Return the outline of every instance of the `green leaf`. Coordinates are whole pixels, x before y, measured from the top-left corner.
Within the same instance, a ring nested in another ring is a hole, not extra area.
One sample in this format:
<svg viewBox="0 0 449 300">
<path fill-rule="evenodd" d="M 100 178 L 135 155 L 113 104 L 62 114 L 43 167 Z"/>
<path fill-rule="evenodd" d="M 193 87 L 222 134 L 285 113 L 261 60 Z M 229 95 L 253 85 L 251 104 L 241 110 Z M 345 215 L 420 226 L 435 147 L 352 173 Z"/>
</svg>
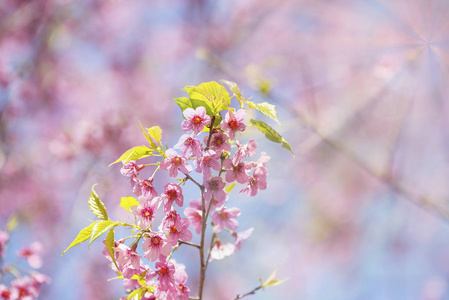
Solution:
<svg viewBox="0 0 449 300">
<path fill-rule="evenodd" d="M 154 126 L 150 128 L 147 128 L 147 131 L 148 133 L 155 142 L 158 143 L 161 141 L 162 137 L 162 129 L 158 126 Z"/>
<path fill-rule="evenodd" d="M 6 231 L 10 233 L 11 232 L 17 227 L 18 223 L 18 218 L 16 214 L 12 214 L 8 220 L 6 227 Z"/>
<path fill-rule="evenodd" d="M 193 100 L 199 100 L 205 102 L 211 109 L 212 115 L 218 115 L 221 110 L 229 109 L 230 100 L 230 96 L 225 87 L 217 82 L 214 81 L 202 83 L 197 86 L 188 86 L 183 90 L 187 91 L 193 104 Z"/>
<path fill-rule="evenodd" d="M 110 166 L 118 162 L 123 161 L 124 163 L 125 164 L 132 160 L 137 160 L 142 158 L 147 157 L 152 155 L 152 151 L 151 148 L 144 146 L 137 146 L 128 150 L 123 154 L 121 155 L 119 159 L 109 165 Z M 154 146 L 157 147 L 157 145 Z"/>
<path fill-rule="evenodd" d="M 94 226 L 93 226 L 89 243 L 89 248 L 93 241 L 94 241 L 97 239 L 107 231 L 112 228 L 118 225 L 117 224 L 117 223 L 113 221 L 109 220 L 104 220 L 100 221 L 97 221 Z"/>
<path fill-rule="evenodd" d="M 226 84 L 233 93 L 233 94 L 239 102 L 240 104 L 240 108 L 244 108 L 243 107 L 246 102 L 248 100 L 244 98 L 239 88 L 236 83 L 230 81 L 224 80 L 220 80 L 225 84 Z"/>
<path fill-rule="evenodd" d="M 145 131 L 142 125 L 139 120 L 139 124 L 142 131 L 146 139 L 152 148 L 154 148 L 158 146 L 156 145 L 155 145 L 149 134 L 146 132 Z"/>
<path fill-rule="evenodd" d="M 237 183 L 235 182 L 231 184 L 225 186 L 225 191 L 229 194 L 233 189 L 236 185 Z"/>
<path fill-rule="evenodd" d="M 110 256 L 117 269 L 118 271 L 119 269 L 115 259 L 115 254 L 113 248 L 115 245 L 114 231 L 114 227 L 112 227 L 109 231 L 106 237 L 105 241 L 105 245 Z"/>
<path fill-rule="evenodd" d="M 281 124 L 278 119 L 277 113 L 275 105 L 270 104 L 267 102 L 259 103 L 257 104 L 250 101 L 248 101 L 249 107 L 257 109 L 261 113 L 277 122 L 280 126 Z"/>
<path fill-rule="evenodd" d="M 255 126 L 264 134 L 267 139 L 276 143 L 281 143 L 283 147 L 289 150 L 293 155 L 294 157 L 294 154 L 290 145 L 282 136 L 271 127 L 269 125 L 262 121 L 258 121 L 256 120 L 250 119 L 250 123 L 254 126 Z"/>
<path fill-rule="evenodd" d="M 63 255 L 66 251 L 72 247 L 77 245 L 89 239 L 91 235 L 93 227 L 98 221 L 91 223 L 89 226 L 81 230 L 77 236 L 68 247 L 67 249 L 63 251 L 61 255 Z"/>
<path fill-rule="evenodd" d="M 289 279 L 279 280 L 274 278 L 277 276 L 277 270 L 276 270 L 272 272 L 272 273 L 266 281 L 260 286 L 263 288 L 270 286 L 275 286 L 280 284 L 288 280 Z"/>
<path fill-rule="evenodd" d="M 93 214 L 100 219 L 105 220 L 109 220 L 106 208 L 95 191 L 94 188 L 96 184 L 94 184 L 91 190 L 91 193 L 88 201 L 89 207 Z"/>
<path fill-rule="evenodd" d="M 120 206 L 127 210 L 127 211 L 131 212 L 130 207 L 135 206 L 141 205 L 140 204 L 138 200 L 137 200 L 133 197 L 122 197 L 121 200 Z"/>
</svg>

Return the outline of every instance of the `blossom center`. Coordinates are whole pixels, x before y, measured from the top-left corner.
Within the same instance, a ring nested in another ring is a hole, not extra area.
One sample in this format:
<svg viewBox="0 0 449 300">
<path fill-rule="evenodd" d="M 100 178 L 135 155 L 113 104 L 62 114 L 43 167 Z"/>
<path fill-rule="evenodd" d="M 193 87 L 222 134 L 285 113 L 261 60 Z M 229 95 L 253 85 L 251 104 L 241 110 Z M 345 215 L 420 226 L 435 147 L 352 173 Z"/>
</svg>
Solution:
<svg viewBox="0 0 449 300">
<path fill-rule="evenodd" d="M 235 120 L 233 120 L 229 122 L 229 127 L 232 129 L 236 128 L 238 126 L 238 122 Z"/>
<path fill-rule="evenodd" d="M 159 245 L 160 243 L 160 238 L 156 236 L 151 239 L 153 245 Z"/>
<path fill-rule="evenodd" d="M 160 268 L 159 271 L 159 275 L 162 276 L 167 275 L 168 273 L 168 268 L 164 266 Z"/>
<path fill-rule="evenodd" d="M 195 125 L 199 125 L 201 122 L 201 118 L 198 116 L 194 116 L 192 120 Z"/>
<path fill-rule="evenodd" d="M 179 157 L 174 157 L 176 158 L 173 158 L 172 162 L 174 163 L 172 164 L 179 165 L 181 164 L 181 158 Z"/>
<path fill-rule="evenodd" d="M 177 196 L 177 192 L 174 190 L 168 190 L 166 194 L 168 199 L 171 200 L 177 199 L 176 198 Z"/>
</svg>

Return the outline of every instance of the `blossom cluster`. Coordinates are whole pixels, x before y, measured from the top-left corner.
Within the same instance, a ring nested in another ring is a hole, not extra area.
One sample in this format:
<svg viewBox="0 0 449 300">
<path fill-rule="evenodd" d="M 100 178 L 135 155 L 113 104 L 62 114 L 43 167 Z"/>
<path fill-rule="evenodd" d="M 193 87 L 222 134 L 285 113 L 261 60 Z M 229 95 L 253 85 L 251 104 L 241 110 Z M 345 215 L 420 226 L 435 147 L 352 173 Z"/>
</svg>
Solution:
<svg viewBox="0 0 449 300">
<path fill-rule="evenodd" d="M 231 98 L 224 86 L 216 82 L 203 83 L 195 87 L 189 86 L 185 89 L 190 96 L 174 99 L 182 110 L 184 119 L 179 128 L 184 132 L 171 148 L 162 142 L 162 129 L 157 126 L 141 129 L 150 146 L 137 146 L 128 150 L 112 164 L 122 162 L 121 174 L 129 179 L 133 196 L 121 198 L 120 206 L 133 215 L 134 223 L 112 221 L 109 217 L 106 208 L 93 188 L 89 199 L 90 210 L 99 219 L 82 230 L 67 249 L 89 239 L 91 243 L 107 231 L 103 253 L 110 262 L 112 268 L 122 279 L 129 294 L 121 299 L 191 299 L 184 265 L 171 258 L 173 254 L 182 244 L 199 249 L 200 267 L 198 294 L 197 299 L 201 300 L 208 262 L 223 259 L 241 249 L 242 242 L 251 236 L 254 229 L 239 230 L 240 208 L 230 205 L 230 192 L 240 184 L 240 192 L 252 197 L 267 188 L 267 164 L 271 157 L 263 152 L 255 159 L 258 143 L 254 139 L 244 142 L 238 138 L 247 129 L 246 110 L 252 108 L 278 122 L 275 106 L 266 102 L 254 103 L 244 98 L 235 83 L 222 81 L 230 88 L 240 105 L 239 109 L 230 108 Z M 250 119 L 249 124 L 257 128 L 271 141 L 282 144 L 284 148 L 292 151 L 287 141 L 265 122 Z M 190 200 L 188 206 L 185 202 L 185 191 L 187 183 L 199 189 L 199 197 Z M 132 229 L 131 235 L 117 240 L 113 229 L 119 225 Z M 200 244 L 192 243 L 193 231 L 200 236 Z M 171 178 L 166 182 L 159 182 L 159 178 L 166 180 L 165 176 L 155 177 L 161 172 Z M 152 156 L 152 163 L 142 163 L 138 160 Z M 143 175 L 143 169 L 150 170 L 151 176 Z M 211 230 L 207 232 L 208 223 Z"/>
<path fill-rule="evenodd" d="M 151 177 L 142 179 L 139 172 L 149 165 L 139 164 L 134 160 L 124 163 L 120 173 L 129 178 L 134 196 L 138 198 L 138 204 L 129 208 L 136 218 L 136 224 L 141 231 L 139 239 L 143 239 L 142 247 L 143 255 L 138 255 L 136 242 L 127 247 L 124 239 L 115 241 L 113 249 L 116 265 L 112 264 L 113 268 L 122 274 L 126 287 L 131 290 L 140 287 L 138 276 L 145 273 L 145 284 L 154 288 L 145 293 L 141 299 L 188 299 L 190 290 L 186 285 L 187 277 L 185 266 L 169 259 L 172 252 L 183 242 L 189 242 L 192 238 L 191 228 L 199 235 L 202 231 L 204 213 L 211 217 L 214 239 L 210 250 L 209 261 L 221 259 L 232 254 L 241 247 L 242 241 L 251 235 L 253 228 L 236 233 L 239 226 L 237 218 L 240 214 L 240 209 L 236 207 L 228 207 L 229 192 L 225 189 L 226 185 L 237 183 L 244 185 L 240 192 L 252 196 L 267 188 L 266 178 L 267 174 L 266 164 L 270 158 L 263 152 L 257 161 L 248 161 L 247 158 L 255 156 L 258 142 L 251 140 L 244 144 L 236 139 L 236 134 L 245 130 L 245 110 L 241 109 L 236 112 L 228 111 L 225 117 L 218 126 L 211 126 L 211 118 L 206 113 L 206 109 L 201 106 L 195 109 L 191 108 L 184 111 L 185 120 L 181 123 L 181 129 L 185 132 L 173 147 L 165 150 L 162 160 Z M 185 207 L 182 187 L 189 179 L 196 183 L 202 191 L 202 199 L 193 199 Z M 159 169 L 166 170 L 171 178 L 176 178 L 181 175 L 180 183 L 165 183 L 163 192 L 159 194 L 154 185 L 155 174 Z M 222 243 L 217 234 L 225 229 L 235 238 L 235 243 Z M 157 228 L 154 222 L 156 215 L 161 210 L 165 215 Z M 198 183 L 192 176 L 195 171 L 202 177 L 203 184 Z M 142 256 L 155 264 L 153 269 L 142 262 Z M 205 127 L 211 129 L 203 139 L 199 138 Z M 104 254 L 112 262 L 113 261 L 105 247 Z M 233 145 L 237 149 L 231 157 L 231 150 Z M 186 217 L 182 217 L 179 211 L 182 207 Z"/>
<path fill-rule="evenodd" d="M 0 300 L 30 300 L 37 299 L 41 291 L 41 285 L 50 283 L 49 277 L 34 270 L 28 271 L 25 275 L 20 273 L 16 267 L 12 265 L 2 265 L 6 254 L 7 244 L 9 243 L 10 233 L 7 231 L 0 231 L 0 279 L 10 274 L 16 277 L 7 285 L 0 282 Z M 42 251 L 42 244 L 39 242 L 33 242 L 30 246 L 26 245 L 16 253 L 18 258 L 25 259 L 30 267 L 34 269 L 39 269 L 43 265 L 41 256 L 40 255 Z"/>
</svg>

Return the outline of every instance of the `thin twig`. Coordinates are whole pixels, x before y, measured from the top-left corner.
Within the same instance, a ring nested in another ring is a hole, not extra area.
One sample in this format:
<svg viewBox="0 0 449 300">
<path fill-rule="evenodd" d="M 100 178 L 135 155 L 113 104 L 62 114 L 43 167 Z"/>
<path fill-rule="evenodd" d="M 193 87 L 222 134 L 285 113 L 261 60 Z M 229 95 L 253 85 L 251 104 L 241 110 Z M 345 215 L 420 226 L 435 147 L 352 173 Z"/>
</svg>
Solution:
<svg viewBox="0 0 449 300">
<path fill-rule="evenodd" d="M 183 244 L 198 248 L 199 249 L 201 249 L 201 246 L 197 244 L 192 243 L 183 241 L 182 242 L 181 240 L 177 242 L 181 245 L 182 244 Z"/>
<path fill-rule="evenodd" d="M 257 287 L 251 291 L 242 295 L 239 294 L 234 298 L 231 300 L 236 300 L 241 299 L 247 296 L 252 295 L 256 293 L 256 291 L 260 290 L 262 287 L 262 285 L 261 285 Z"/>
</svg>

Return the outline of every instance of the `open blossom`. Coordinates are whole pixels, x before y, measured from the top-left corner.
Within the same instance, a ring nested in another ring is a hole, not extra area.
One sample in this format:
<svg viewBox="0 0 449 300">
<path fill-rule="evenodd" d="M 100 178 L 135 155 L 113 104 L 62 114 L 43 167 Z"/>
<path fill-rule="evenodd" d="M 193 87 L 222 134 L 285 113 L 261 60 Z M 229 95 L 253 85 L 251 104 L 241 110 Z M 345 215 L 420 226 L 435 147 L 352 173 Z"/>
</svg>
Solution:
<svg viewBox="0 0 449 300">
<path fill-rule="evenodd" d="M 217 233 L 219 232 L 225 227 L 231 230 L 236 230 L 238 227 L 238 222 L 236 219 L 240 214 L 240 209 L 233 207 L 235 208 L 228 208 L 224 207 L 220 210 L 215 212 L 214 213 L 211 218 L 215 225 L 213 229 L 214 232 Z"/>
<path fill-rule="evenodd" d="M 20 277 L 12 281 L 11 282 L 11 289 L 10 287 L 11 298 L 6 298 L 9 299 L 15 299 L 32 300 L 38 297 L 39 293 L 38 289 L 36 289 L 35 281 L 31 278 L 27 276 L 23 277 Z"/>
<path fill-rule="evenodd" d="M 204 186 L 205 184 L 206 190 L 204 193 L 204 198 L 208 201 L 212 199 L 212 198 L 216 198 L 218 202 L 226 199 L 226 193 L 224 190 L 225 185 L 226 185 L 223 181 L 221 177 L 214 177 L 209 180 L 205 181 Z"/>
<path fill-rule="evenodd" d="M 161 193 L 161 199 L 163 199 L 164 203 L 164 212 L 166 213 L 170 212 L 171 209 L 174 202 L 180 207 L 184 206 L 183 205 L 183 201 L 184 197 L 183 198 L 182 190 L 180 186 L 176 184 L 169 183 L 164 186 L 165 191 L 162 195 Z"/>
<path fill-rule="evenodd" d="M 237 151 L 234 155 L 232 159 L 232 164 L 236 165 L 240 163 L 244 157 L 249 157 L 255 155 L 255 149 L 256 151 L 258 145 L 256 141 L 254 140 L 250 140 L 247 144 L 243 145 L 238 141 L 236 141 L 236 145 L 238 146 L 238 150 Z"/>
<path fill-rule="evenodd" d="M 268 185 L 266 181 L 266 172 L 265 168 L 254 169 L 253 175 L 249 180 L 247 186 L 239 192 L 242 193 L 246 192 L 248 196 L 255 196 L 259 190 L 264 190 L 266 189 Z"/>
<path fill-rule="evenodd" d="M 139 226 L 143 229 L 150 227 L 155 216 L 160 203 L 160 199 L 157 197 L 153 199 L 150 200 L 142 196 L 138 198 L 140 203 L 142 203 L 138 206 L 132 206 L 130 209 L 133 214 L 137 217 L 139 218 Z"/>
<path fill-rule="evenodd" d="M 169 176 L 173 178 L 177 177 L 178 173 L 178 168 L 181 172 L 185 173 L 189 173 L 192 171 L 192 167 L 187 163 L 187 159 L 183 156 L 179 156 L 175 150 L 171 148 L 166 151 L 166 154 L 167 158 L 166 158 L 161 162 L 160 166 L 162 169 L 169 170 Z"/>
<path fill-rule="evenodd" d="M 235 245 L 231 243 L 227 243 L 223 244 L 218 240 L 217 240 L 211 250 L 210 257 L 209 261 L 216 260 L 220 260 L 228 256 L 232 255 L 235 251 Z"/>
<path fill-rule="evenodd" d="M 40 256 L 40 254 L 42 251 L 43 245 L 39 242 L 34 242 L 29 246 L 31 247 L 25 246 L 20 250 L 19 250 L 17 254 L 19 258 L 25 258 L 31 267 L 36 269 L 41 267 L 42 265 L 42 260 Z"/>
<path fill-rule="evenodd" d="M 174 287 L 175 283 L 174 275 L 175 273 L 175 267 L 173 263 L 169 262 L 160 262 L 160 261 L 155 263 L 156 270 L 152 271 L 146 273 L 146 281 L 152 281 L 153 278 L 157 277 L 157 286 L 160 291 L 166 291 Z"/>
<path fill-rule="evenodd" d="M 184 213 L 188 218 L 192 227 L 194 228 L 197 234 L 200 234 L 202 226 L 202 214 L 201 203 L 199 207 L 192 206 L 192 200 L 190 206 L 190 207 L 185 208 Z"/>
<path fill-rule="evenodd" d="M 172 261 L 175 265 L 175 272 L 174 276 L 175 282 L 176 287 L 177 285 L 178 291 L 177 295 L 179 300 L 188 300 L 189 298 L 190 290 L 186 284 L 188 277 L 188 276 L 185 270 L 185 266 L 184 264 L 176 263 L 176 261 L 172 260 Z"/>
<path fill-rule="evenodd" d="M 181 126 L 183 131 L 187 132 L 192 129 L 193 129 L 195 135 L 197 135 L 203 130 L 204 126 L 208 126 L 210 124 L 211 120 L 210 115 L 209 117 L 206 113 L 206 109 L 204 107 L 200 106 L 201 107 L 197 107 L 195 110 L 192 108 L 188 108 L 184 110 L 183 114 L 186 119 L 182 122 Z"/>
<path fill-rule="evenodd" d="M 202 157 L 197 160 L 194 161 L 195 171 L 202 174 L 202 178 L 205 179 L 210 179 L 211 175 L 211 168 L 212 168 L 218 172 L 221 168 L 220 164 L 218 160 L 220 158 L 220 154 L 216 152 L 213 150 L 208 150 L 206 151 L 205 151 Z"/>
<path fill-rule="evenodd" d="M 261 155 L 257 162 L 253 162 L 252 164 L 255 169 L 255 171 L 266 174 L 267 175 L 268 173 L 266 169 L 266 165 L 267 163 L 271 158 L 265 152 L 261 152 Z"/>
<path fill-rule="evenodd" d="M 220 131 L 214 133 L 211 137 L 209 148 L 215 151 L 220 154 L 223 150 L 226 151 L 231 151 L 231 146 L 228 142 L 229 138 L 229 135 Z M 204 142 L 206 145 L 208 137 L 204 137 Z"/>
<path fill-rule="evenodd" d="M 169 228 L 181 220 L 181 218 L 179 214 L 173 209 L 170 212 L 166 213 L 165 217 L 164 217 L 160 226 L 159 225 L 159 230 L 162 231 L 168 231 L 168 227 Z"/>
<path fill-rule="evenodd" d="M 181 155 L 187 157 L 185 158 L 196 157 L 201 157 L 202 155 L 202 146 L 200 141 L 189 134 L 186 134 L 181 136 L 178 142 L 174 147 L 174 149 L 180 149 L 180 151 Z"/>
<path fill-rule="evenodd" d="M 164 258 L 170 254 L 172 246 L 168 244 L 167 240 L 163 234 L 158 233 L 154 232 L 150 232 L 149 234 L 145 236 L 145 240 L 143 244 L 143 249 L 145 252 L 144 256 L 150 261 L 154 261 L 161 258 L 161 256 Z"/>
<path fill-rule="evenodd" d="M 234 232 L 233 231 L 232 236 L 235 237 L 235 241 L 234 246 L 235 244 L 236 249 L 240 250 L 242 242 L 250 237 L 254 229 L 253 227 L 241 232 Z"/>
<path fill-rule="evenodd" d="M 225 180 L 230 183 L 231 182 L 236 181 L 239 183 L 243 184 L 247 183 L 250 177 L 249 176 L 246 172 L 246 171 L 251 169 L 252 167 L 250 163 L 245 162 L 241 162 L 235 165 L 232 163 L 231 159 L 227 159 L 223 161 L 223 166 L 227 169 L 226 173 Z"/>
<path fill-rule="evenodd" d="M 167 232 L 167 239 L 172 246 L 174 246 L 177 244 L 178 240 L 186 241 L 187 242 L 191 240 L 192 238 L 192 234 L 190 230 L 188 229 L 190 225 L 190 222 L 188 218 L 181 218 L 179 221 L 165 229 Z"/>
<path fill-rule="evenodd" d="M 150 177 L 149 179 L 144 179 L 146 180 L 136 178 L 135 181 L 136 182 L 133 188 L 133 193 L 137 196 L 143 196 L 148 199 L 152 199 L 152 198 L 157 196 L 158 194 L 155 188 L 154 189 L 153 182 L 154 178 Z"/>
<path fill-rule="evenodd" d="M 0 299 L 3 300 L 16 299 L 18 298 L 17 291 L 15 291 L 15 293 L 10 289 L 6 286 L 2 284 L 0 284 Z"/>
<path fill-rule="evenodd" d="M 120 171 L 122 175 L 130 178 L 132 182 L 136 177 L 137 177 L 139 173 L 144 167 L 143 165 L 137 165 L 135 161 L 132 160 L 125 164 L 123 166 Z"/>
<path fill-rule="evenodd" d="M 228 111 L 226 115 L 224 120 L 222 120 L 221 124 L 221 128 L 229 133 L 229 136 L 231 140 L 235 139 L 235 132 L 239 131 L 243 131 L 247 128 L 243 122 L 246 115 L 246 111 L 243 109 L 239 109 L 235 114 L 232 111 Z"/>
<path fill-rule="evenodd" d="M 136 251 L 129 247 L 124 244 L 120 244 L 116 247 L 112 248 L 116 255 L 116 261 L 120 271 L 124 275 L 122 276 L 129 279 L 135 274 L 139 274 L 141 271 L 141 259 L 140 261 L 141 256 L 136 253 Z"/>
</svg>

